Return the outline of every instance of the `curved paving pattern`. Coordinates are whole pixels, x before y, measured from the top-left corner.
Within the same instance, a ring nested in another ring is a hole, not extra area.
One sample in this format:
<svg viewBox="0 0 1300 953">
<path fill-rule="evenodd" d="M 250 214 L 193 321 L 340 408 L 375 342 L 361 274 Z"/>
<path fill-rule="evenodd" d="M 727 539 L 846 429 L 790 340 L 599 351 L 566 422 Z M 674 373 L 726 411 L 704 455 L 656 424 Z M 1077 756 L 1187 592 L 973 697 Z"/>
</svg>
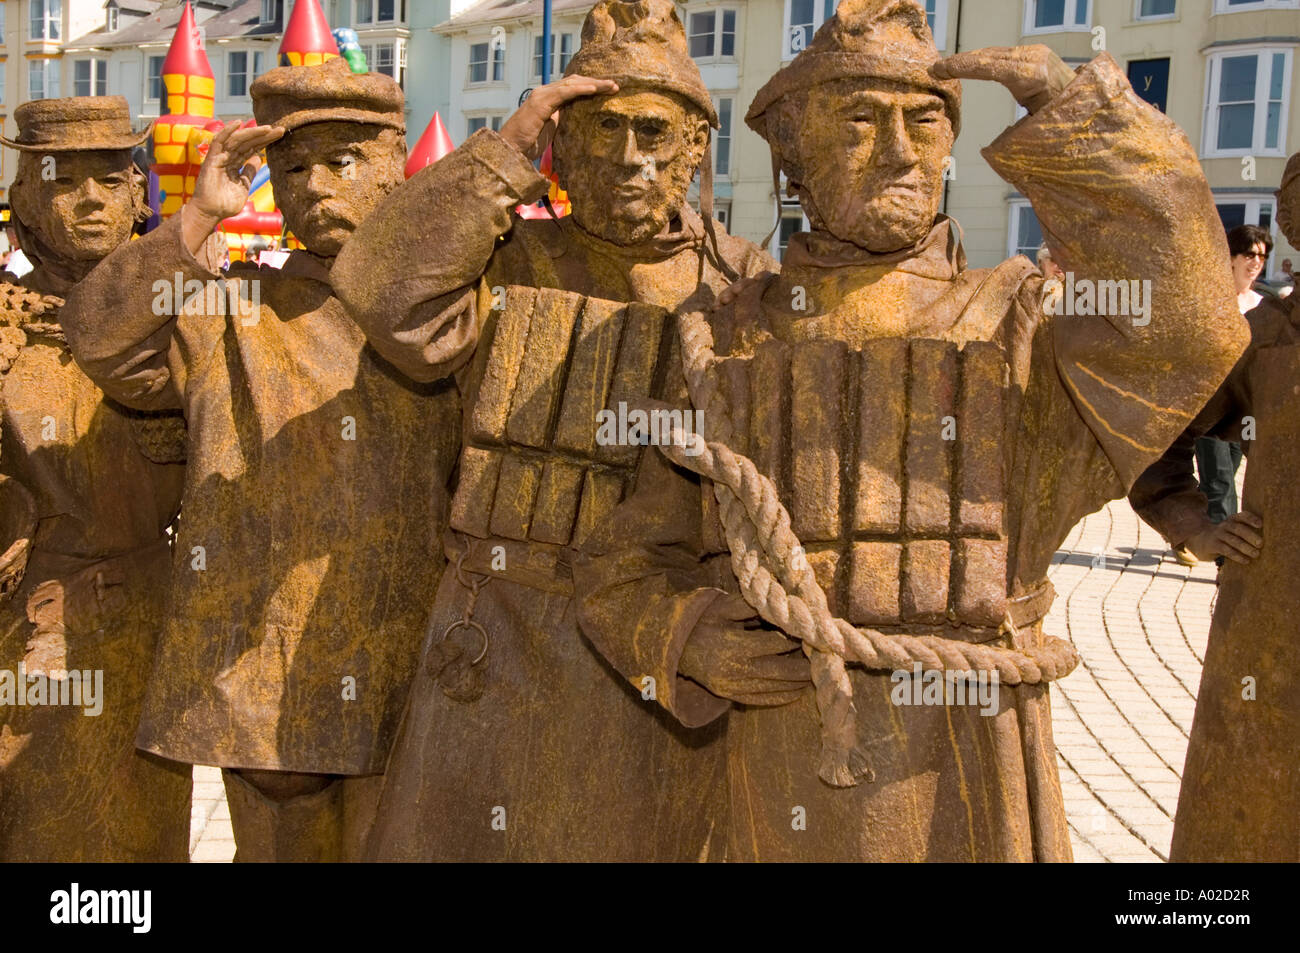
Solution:
<svg viewBox="0 0 1300 953">
<path fill-rule="evenodd" d="M 1140 521 L 1125 501 L 1117 501 L 1079 523 L 1056 556 L 1050 575 L 1059 596 L 1045 624 L 1049 633 L 1071 639 L 1081 654 L 1080 668 L 1053 687 L 1053 720 L 1063 792 L 1077 861 L 1158 861 L 1167 860 L 1180 781 L 1216 590 L 1214 563 L 1189 568 L 1178 565 L 1160 535 Z"/>
<path fill-rule="evenodd" d="M 1076 861 L 1159 861 L 1167 859 L 1183 764 L 1216 589 L 1213 563 L 1188 569 L 1177 564 L 1158 533 L 1142 523 L 1122 499 L 1084 519 L 1071 533 L 1049 572 L 1059 596 L 1045 623 L 1048 632 L 1072 640 L 1081 655 L 1080 668 L 1052 688 L 1053 718 L 1061 779 Z M 196 770 L 191 852 L 193 861 L 230 861 L 234 843 L 218 769 L 199 766 Z"/>
</svg>

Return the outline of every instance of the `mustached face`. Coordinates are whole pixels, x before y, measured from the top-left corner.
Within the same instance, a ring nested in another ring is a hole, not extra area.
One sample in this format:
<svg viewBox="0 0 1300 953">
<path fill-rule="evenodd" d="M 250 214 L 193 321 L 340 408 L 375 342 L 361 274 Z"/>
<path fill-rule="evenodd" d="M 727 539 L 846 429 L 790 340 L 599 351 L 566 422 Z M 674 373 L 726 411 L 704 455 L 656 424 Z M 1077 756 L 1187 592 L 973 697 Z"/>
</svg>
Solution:
<svg viewBox="0 0 1300 953">
<path fill-rule="evenodd" d="M 136 211 L 143 199 L 143 179 L 133 168 L 130 150 L 41 153 L 23 153 L 17 179 L 11 198 L 18 216 L 53 253 L 68 261 L 98 261 L 129 239 L 135 224 Z"/>
<path fill-rule="evenodd" d="M 841 80 L 817 86 L 808 91 L 806 106 L 796 134 L 801 181 L 791 183 L 815 228 L 822 228 L 838 238 L 879 254 L 909 248 L 928 234 L 940 207 L 944 159 L 950 154 L 954 139 L 952 127 L 940 96 L 901 84 Z"/>
<path fill-rule="evenodd" d="M 290 231 L 313 253 L 326 257 L 336 256 L 352 232 L 401 181 L 406 150 L 404 136 L 395 129 L 349 122 L 320 122 L 297 128 L 267 148 L 274 197 Z"/>
<path fill-rule="evenodd" d="M 644 91 L 629 91 L 576 101 L 562 113 L 553 148 L 554 167 L 562 187 L 568 192 L 575 221 L 590 233 L 621 246 L 643 242 L 661 233 L 682 205 L 708 140 L 709 125 L 700 110 L 675 95 Z"/>
</svg>

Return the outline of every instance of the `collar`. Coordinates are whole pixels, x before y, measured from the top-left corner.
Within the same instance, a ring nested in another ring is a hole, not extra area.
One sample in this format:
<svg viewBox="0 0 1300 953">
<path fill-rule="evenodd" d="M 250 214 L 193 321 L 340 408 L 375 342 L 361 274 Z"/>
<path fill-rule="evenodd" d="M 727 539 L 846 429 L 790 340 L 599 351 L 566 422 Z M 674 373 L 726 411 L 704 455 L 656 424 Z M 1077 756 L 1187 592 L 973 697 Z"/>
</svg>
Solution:
<svg viewBox="0 0 1300 953">
<path fill-rule="evenodd" d="M 960 226 L 951 218 L 940 213 L 929 233 L 915 246 L 886 254 L 873 253 L 852 243 L 843 241 L 824 231 L 801 232 L 793 235 L 786 250 L 785 267 L 835 268 L 849 266 L 861 268 L 879 267 L 940 280 L 952 280 L 966 269 L 966 257 L 961 242 Z"/>
</svg>

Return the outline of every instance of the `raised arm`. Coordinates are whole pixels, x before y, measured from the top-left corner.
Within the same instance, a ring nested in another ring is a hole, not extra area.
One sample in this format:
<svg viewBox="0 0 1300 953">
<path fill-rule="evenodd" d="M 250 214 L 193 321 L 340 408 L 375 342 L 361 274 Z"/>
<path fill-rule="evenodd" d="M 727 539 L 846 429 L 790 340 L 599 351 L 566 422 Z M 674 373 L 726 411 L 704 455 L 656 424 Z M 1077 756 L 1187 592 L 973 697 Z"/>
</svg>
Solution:
<svg viewBox="0 0 1300 953">
<path fill-rule="evenodd" d="M 127 407 L 143 410 L 177 409 L 183 406 L 183 361 L 174 352 L 174 335 L 189 281 L 207 282 L 220 279 L 221 240 L 212 235 L 217 223 L 245 207 L 252 170 L 246 166 L 250 158 L 283 133 L 276 127 L 245 127 L 233 122 L 214 135 L 190 202 L 159 228 L 111 253 L 71 292 L 59 317 L 79 366 L 110 396 Z"/>
<path fill-rule="evenodd" d="M 412 379 L 434 381 L 460 369 L 471 357 L 479 334 L 474 287 L 487 268 L 498 241 L 511 227 L 514 206 L 535 201 L 546 193 L 549 181 L 535 170 L 530 160 L 550 138 L 558 108 L 574 98 L 617 90 L 613 82 L 571 76 L 536 90 L 498 132 L 479 130 L 454 151 L 416 174 L 384 200 L 376 211 L 354 232 L 333 266 L 330 278 L 335 292 L 378 352 Z"/>
<path fill-rule="evenodd" d="M 1250 333 L 1237 308 L 1224 232 L 1194 150 L 1177 124 L 1135 95 L 1122 71 L 1109 55 L 1103 54 L 1079 70 L 1069 82 L 982 152 L 995 170 L 1030 199 L 1053 255 L 1074 279 L 1091 281 L 1095 301 L 1107 298 L 1106 314 L 1054 315 L 1050 320 L 1056 374 L 1079 414 L 1101 446 L 1123 493 L 1162 454 L 1209 400 L 1246 347 Z M 979 75 L 971 66 L 962 75 Z"/>
</svg>

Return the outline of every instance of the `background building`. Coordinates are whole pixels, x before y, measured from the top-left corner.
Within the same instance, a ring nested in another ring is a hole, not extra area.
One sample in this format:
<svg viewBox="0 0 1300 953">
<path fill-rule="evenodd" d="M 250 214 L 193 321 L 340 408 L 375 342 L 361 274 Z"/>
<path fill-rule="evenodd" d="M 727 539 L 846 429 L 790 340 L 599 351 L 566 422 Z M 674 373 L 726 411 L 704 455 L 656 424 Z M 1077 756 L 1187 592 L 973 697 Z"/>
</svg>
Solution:
<svg viewBox="0 0 1300 953">
<path fill-rule="evenodd" d="M 1300 45 L 1300 0 L 923 0 L 939 48 L 945 52 L 1043 42 L 1074 66 L 1106 50 L 1127 70 L 1137 92 L 1168 113 L 1185 131 L 1197 149 L 1225 224 L 1259 223 L 1275 231 L 1273 195 L 1287 156 L 1300 148 L 1300 104 L 1296 95 L 1296 52 Z M 394 76 L 406 89 L 408 132 L 412 144 L 437 110 L 457 144 L 481 125 L 498 128 L 528 90 L 541 84 L 542 1 L 524 0 L 320 0 L 331 26 L 355 28 L 371 68 Z M 12 110 L 19 102 L 44 95 L 124 94 L 141 124 L 159 114 L 158 71 L 180 14 L 181 0 L 0 0 L 0 110 L 7 134 L 13 135 Z M 759 242 L 778 220 L 767 146 L 743 124 L 743 115 L 762 83 L 809 42 L 839 0 L 686 0 L 678 5 L 693 52 L 723 123 L 714 140 L 716 215 L 735 233 Z M 944 208 L 963 225 L 969 261 L 976 266 L 992 265 L 1016 251 L 1034 251 L 1042 238 L 1028 202 L 994 174 L 978 151 L 1021 115 L 1007 91 L 992 83 L 964 83 L 963 133 L 957 144 Z M 216 79 L 218 116 L 231 119 L 251 114 L 248 84 L 272 65 L 292 0 L 195 0 L 194 8 Z M 553 0 L 552 79 L 557 79 L 578 47 L 582 21 L 594 0 Z M 807 225 L 796 203 L 785 200 L 771 247 L 779 256 L 791 234 Z M 1300 262 L 1300 253 L 1281 244 L 1265 273 L 1278 280 L 1283 257 Z M 0 186 L 7 188 L 15 162 L 0 149 Z"/>
</svg>

